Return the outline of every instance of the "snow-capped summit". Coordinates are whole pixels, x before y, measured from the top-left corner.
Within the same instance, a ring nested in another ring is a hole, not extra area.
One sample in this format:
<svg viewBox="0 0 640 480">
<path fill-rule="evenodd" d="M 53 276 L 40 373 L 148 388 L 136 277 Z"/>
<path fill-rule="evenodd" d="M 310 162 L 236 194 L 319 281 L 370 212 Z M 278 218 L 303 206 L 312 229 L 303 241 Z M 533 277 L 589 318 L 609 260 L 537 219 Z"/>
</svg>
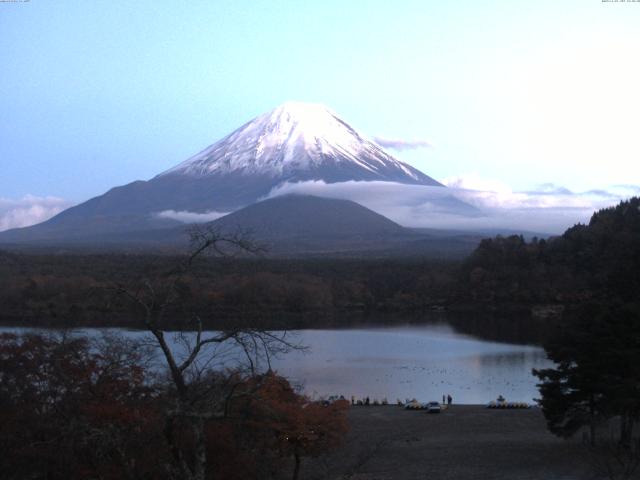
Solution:
<svg viewBox="0 0 640 480">
<path fill-rule="evenodd" d="M 194 177 L 229 174 L 256 175 L 285 179 L 289 181 L 312 180 L 323 180 L 329 182 L 352 180 L 385 180 L 405 183 L 439 185 L 437 182 L 409 165 L 394 158 L 338 117 L 333 111 L 320 104 L 296 102 L 286 102 L 273 110 L 257 117 L 199 153 L 158 176 L 184 175 Z"/>
</svg>

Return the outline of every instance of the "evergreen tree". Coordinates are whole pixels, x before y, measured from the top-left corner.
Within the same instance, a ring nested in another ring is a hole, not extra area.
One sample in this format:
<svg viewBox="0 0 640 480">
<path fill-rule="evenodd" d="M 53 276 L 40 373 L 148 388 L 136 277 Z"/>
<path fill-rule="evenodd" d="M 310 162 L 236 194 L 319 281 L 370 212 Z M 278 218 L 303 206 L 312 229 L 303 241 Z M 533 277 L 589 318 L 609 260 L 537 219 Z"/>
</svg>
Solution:
<svg viewBox="0 0 640 480">
<path fill-rule="evenodd" d="M 596 212 L 587 226 L 578 225 L 570 229 L 560 238 L 551 242 L 548 261 L 563 262 L 571 268 L 575 283 L 589 286 L 591 302 L 567 310 L 564 316 L 562 330 L 544 345 L 549 358 L 557 364 L 556 368 L 533 371 L 540 379 L 541 405 L 551 432 L 568 437 L 587 424 L 591 429 L 591 440 L 595 442 L 595 428 L 601 419 L 615 417 L 620 418 L 620 441 L 624 446 L 631 443 L 634 425 L 640 417 L 640 344 L 640 220 L 640 198 L 635 197 L 611 208 Z"/>
<path fill-rule="evenodd" d="M 599 314 L 597 306 L 589 305 L 565 316 L 565 320 L 558 333 L 545 343 L 545 348 L 548 358 L 555 363 L 558 367 L 533 371 L 534 375 L 538 376 L 541 382 L 538 386 L 542 397 L 539 401 L 546 419 L 549 430 L 555 434 L 564 437 L 569 437 L 585 426 L 589 426 L 591 443 L 595 442 L 597 425 L 606 414 L 605 384 L 606 368 L 600 360 L 602 346 L 598 340 L 599 323 L 597 319 Z"/>
<path fill-rule="evenodd" d="M 534 370 L 534 374 L 540 378 L 539 388 L 542 397 L 539 401 L 551 432 L 567 438 L 586 425 L 590 428 L 591 443 L 595 442 L 597 425 L 606 419 L 616 416 L 620 418 L 620 443 L 627 444 L 631 443 L 634 425 L 640 417 L 640 371 L 637 367 L 640 362 L 640 312 L 636 305 L 616 305 L 598 303 L 586 305 L 567 314 L 561 333 L 545 345 L 548 357 L 557 364 L 556 368 Z"/>
</svg>

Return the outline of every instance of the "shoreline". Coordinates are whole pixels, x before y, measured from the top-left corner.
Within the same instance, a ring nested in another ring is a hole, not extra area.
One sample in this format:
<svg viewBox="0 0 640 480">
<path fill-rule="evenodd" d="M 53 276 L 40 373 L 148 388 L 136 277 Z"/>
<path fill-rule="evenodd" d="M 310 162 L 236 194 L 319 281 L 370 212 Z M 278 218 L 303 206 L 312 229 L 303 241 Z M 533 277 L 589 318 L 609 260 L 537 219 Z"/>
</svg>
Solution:
<svg viewBox="0 0 640 480">
<path fill-rule="evenodd" d="M 543 415 L 539 408 L 521 409 L 489 409 L 482 405 L 454 405 L 438 414 L 429 414 L 424 411 L 412 411 L 401 408 L 353 407 L 347 412 L 351 429 L 343 445 L 335 451 L 316 460 L 305 460 L 302 478 L 350 478 L 354 480 L 415 480 L 435 477 L 440 480 L 528 480 L 552 478 L 566 480 L 577 480 L 594 476 L 587 449 L 577 438 L 567 440 L 561 439 L 548 432 Z"/>
</svg>

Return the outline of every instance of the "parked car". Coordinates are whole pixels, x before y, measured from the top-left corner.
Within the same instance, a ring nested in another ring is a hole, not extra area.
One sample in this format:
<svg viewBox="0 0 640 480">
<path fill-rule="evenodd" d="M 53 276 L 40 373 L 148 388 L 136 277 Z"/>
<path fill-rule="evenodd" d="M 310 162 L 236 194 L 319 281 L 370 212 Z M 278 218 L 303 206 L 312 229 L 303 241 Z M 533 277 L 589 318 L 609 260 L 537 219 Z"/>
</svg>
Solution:
<svg viewBox="0 0 640 480">
<path fill-rule="evenodd" d="M 441 408 L 440 404 L 436 401 L 432 401 L 427 403 L 426 408 L 427 413 L 439 413 L 441 412 Z"/>
</svg>

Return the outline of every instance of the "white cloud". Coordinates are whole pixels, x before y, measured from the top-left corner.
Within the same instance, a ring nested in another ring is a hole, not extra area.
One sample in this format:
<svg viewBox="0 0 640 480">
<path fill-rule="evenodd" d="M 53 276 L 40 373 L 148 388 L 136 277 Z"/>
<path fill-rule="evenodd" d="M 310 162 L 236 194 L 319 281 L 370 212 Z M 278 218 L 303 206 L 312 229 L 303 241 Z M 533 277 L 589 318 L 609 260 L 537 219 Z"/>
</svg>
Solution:
<svg viewBox="0 0 640 480">
<path fill-rule="evenodd" d="M 202 223 L 212 221 L 228 214 L 229 212 L 208 211 L 204 213 L 185 211 L 166 210 L 156 213 L 156 217 L 176 220 L 185 223 Z"/>
<path fill-rule="evenodd" d="M 392 139 L 380 137 L 374 137 L 373 140 L 379 145 L 384 148 L 394 149 L 399 151 L 406 150 L 410 150 L 422 148 L 430 148 L 434 146 L 429 140 L 423 139 L 406 140 L 402 139 Z"/>
<path fill-rule="evenodd" d="M 388 182 L 347 182 L 328 184 L 321 181 L 286 183 L 272 190 L 268 198 L 288 194 L 305 194 L 352 200 L 369 208 L 405 226 L 414 227 L 471 230 L 501 229 L 533 231 L 556 234 L 579 222 L 587 222 L 595 210 L 613 205 L 625 198 L 638 187 L 628 186 L 596 191 L 573 193 L 560 186 L 543 185 L 537 190 L 526 192 L 514 192 L 505 184 L 473 176 L 444 180 L 449 188 L 401 184 Z M 485 188 L 476 189 L 471 186 Z"/>
<path fill-rule="evenodd" d="M 70 201 L 55 197 L 39 197 L 31 195 L 26 195 L 20 199 L 10 199 L 0 197 L 0 231 L 33 225 L 45 221 L 64 210 L 72 205 Z"/>
<path fill-rule="evenodd" d="M 549 182 L 538 185 L 532 190 L 528 193 L 537 194 L 572 194 L 573 192 L 567 188 L 550 182 Z"/>
<path fill-rule="evenodd" d="M 621 196 L 623 197 L 640 196 L 640 185 L 615 185 L 609 189 L 609 193 L 613 195 Z"/>
<path fill-rule="evenodd" d="M 473 190 L 491 192 L 511 192 L 511 188 L 507 185 L 497 180 L 480 177 L 478 174 L 473 173 L 467 175 L 450 177 L 446 178 L 441 182 L 445 185 L 452 188 L 459 189 Z"/>
</svg>

